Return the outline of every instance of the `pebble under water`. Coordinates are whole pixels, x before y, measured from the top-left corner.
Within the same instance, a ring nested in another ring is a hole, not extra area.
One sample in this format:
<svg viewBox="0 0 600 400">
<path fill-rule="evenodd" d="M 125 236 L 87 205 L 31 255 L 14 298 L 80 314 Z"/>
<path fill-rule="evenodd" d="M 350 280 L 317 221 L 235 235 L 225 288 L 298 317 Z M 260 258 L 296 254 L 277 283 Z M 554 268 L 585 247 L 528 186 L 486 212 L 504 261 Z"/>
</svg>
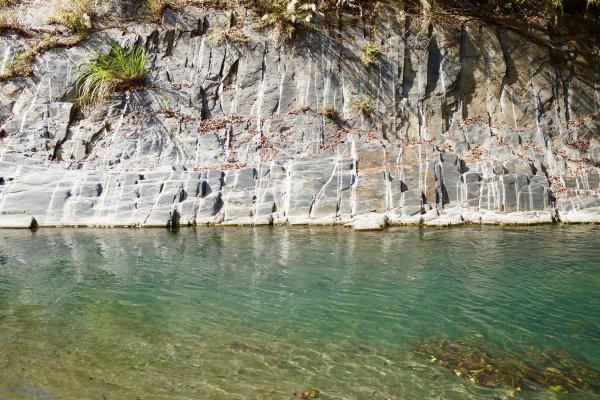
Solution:
<svg viewBox="0 0 600 400">
<path fill-rule="evenodd" d="M 357 232 L 341 228 L 284 227 L 266 228 L 186 228 L 174 232 L 160 229 L 40 229 L 36 231 L 0 230 L 0 399 L 288 399 L 317 394 L 319 399 L 600 399 L 600 226 L 538 226 L 528 227 L 395 228 L 380 232 Z"/>
</svg>

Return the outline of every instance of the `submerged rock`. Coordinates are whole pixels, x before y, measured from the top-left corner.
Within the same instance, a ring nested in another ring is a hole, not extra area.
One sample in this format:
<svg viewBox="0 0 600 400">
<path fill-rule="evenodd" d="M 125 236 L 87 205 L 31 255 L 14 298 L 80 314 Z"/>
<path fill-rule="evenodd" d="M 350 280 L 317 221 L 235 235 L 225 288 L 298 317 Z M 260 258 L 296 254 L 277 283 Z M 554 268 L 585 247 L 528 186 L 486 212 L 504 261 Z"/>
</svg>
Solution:
<svg viewBox="0 0 600 400">
<path fill-rule="evenodd" d="M 233 351 L 240 352 L 260 354 L 268 354 L 272 351 L 266 347 L 260 347 L 240 342 L 234 341 L 229 344 L 228 348 Z"/>
<path fill-rule="evenodd" d="M 494 388 L 505 387 L 512 390 L 549 390 L 555 392 L 571 392 L 577 390 L 589 390 L 600 393 L 600 373 L 592 370 L 575 360 L 567 353 L 563 351 L 553 352 L 552 354 L 542 353 L 530 358 L 526 358 L 511 354 L 494 354 L 482 347 L 482 343 L 471 343 L 463 340 L 429 339 L 414 343 L 412 351 L 414 355 L 451 370 L 456 376 L 480 386 Z"/>
<path fill-rule="evenodd" d="M 307 399 L 318 398 L 320 393 L 319 390 L 318 390 L 310 388 L 302 392 L 295 392 L 294 395 L 296 397 L 303 400 Z"/>
</svg>

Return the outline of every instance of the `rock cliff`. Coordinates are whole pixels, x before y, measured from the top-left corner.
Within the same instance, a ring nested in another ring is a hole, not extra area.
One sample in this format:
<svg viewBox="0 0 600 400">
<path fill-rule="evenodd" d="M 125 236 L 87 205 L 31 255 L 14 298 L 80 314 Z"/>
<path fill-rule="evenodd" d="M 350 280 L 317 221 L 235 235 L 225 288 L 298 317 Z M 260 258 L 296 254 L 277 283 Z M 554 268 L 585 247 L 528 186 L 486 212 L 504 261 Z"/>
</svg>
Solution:
<svg viewBox="0 0 600 400">
<path fill-rule="evenodd" d="M 358 229 L 386 224 L 418 224 L 600 222 L 600 56 L 597 33 L 582 24 L 558 35 L 536 25 L 447 14 L 427 18 L 384 7 L 371 20 L 347 14 L 319 18 L 314 29 L 298 31 L 292 40 L 280 46 L 248 11 L 238 10 L 237 16 L 223 10 L 189 7 L 177 11 L 166 9 L 159 24 L 135 20 L 136 5 L 105 4 L 104 21 L 97 31 L 79 45 L 48 50 L 35 59 L 32 76 L 0 81 L 0 227 L 60 226 L 166 226 L 194 224 L 355 224 Z M 142 45 L 148 50 L 150 74 L 144 87 L 114 95 L 101 108 L 82 114 L 72 104 L 79 65 L 108 50 L 110 37 L 125 46 Z M 48 24 L 49 6 L 35 2 L 17 6 L 22 23 L 36 36 L 50 33 L 60 37 L 60 27 Z M 3 70 L 17 52 L 35 40 L 6 29 L 0 37 L 0 60 Z M 237 26 L 248 40 L 217 40 L 218 33 Z M 365 66 L 364 52 L 367 44 L 375 49 L 373 64 Z"/>
</svg>

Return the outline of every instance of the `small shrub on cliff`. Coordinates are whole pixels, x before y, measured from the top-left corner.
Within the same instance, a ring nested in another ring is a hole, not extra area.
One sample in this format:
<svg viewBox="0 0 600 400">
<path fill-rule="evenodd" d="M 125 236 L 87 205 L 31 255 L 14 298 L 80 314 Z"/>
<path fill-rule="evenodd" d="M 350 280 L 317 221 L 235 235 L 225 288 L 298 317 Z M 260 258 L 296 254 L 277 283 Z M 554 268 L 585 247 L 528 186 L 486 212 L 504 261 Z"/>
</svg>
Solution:
<svg viewBox="0 0 600 400">
<path fill-rule="evenodd" d="M 362 48 L 361 62 L 364 67 L 369 68 L 374 65 L 381 51 L 379 47 L 371 43 L 366 43 Z"/>
<path fill-rule="evenodd" d="M 244 45 L 248 44 L 250 39 L 243 31 L 241 27 L 237 26 L 233 26 L 225 28 L 210 28 L 208 32 L 209 39 L 212 44 L 217 45 L 221 45 L 225 43 L 230 43 L 240 45 Z"/>
<path fill-rule="evenodd" d="M 268 1 L 262 0 L 258 6 L 259 12 L 263 11 L 262 21 L 268 26 L 273 27 L 277 40 L 282 41 L 291 38 L 297 27 L 301 26 L 310 27 L 313 18 L 317 15 L 322 15 L 317 9 L 317 3 L 312 1 L 302 0 L 272 0 Z"/>
<path fill-rule="evenodd" d="M 63 25 L 69 29 L 69 31 L 78 35 L 84 35 L 88 33 L 91 28 L 91 23 L 92 5 L 91 0 L 69 0 L 65 6 L 57 6 L 54 13 L 49 22 Z"/>
<path fill-rule="evenodd" d="M 81 68 L 85 71 L 77 81 L 76 86 L 78 97 L 75 102 L 82 108 L 86 108 L 101 103 L 106 100 L 111 93 L 126 90 L 136 85 L 143 83 L 146 75 L 145 65 L 147 60 L 145 49 L 141 47 L 135 47 L 129 52 L 114 41 L 108 55 L 99 55 L 95 61 L 83 64 Z"/>
<path fill-rule="evenodd" d="M 337 111 L 332 105 L 328 104 L 326 104 L 319 110 L 319 114 L 327 119 L 328 122 L 333 123 L 339 123 L 340 119 L 340 117 Z"/>
<path fill-rule="evenodd" d="M 357 107 L 360 114 L 365 120 L 370 121 L 372 118 L 375 109 L 372 102 L 368 99 L 361 99 L 358 103 Z"/>
<path fill-rule="evenodd" d="M 160 20 L 163 13 L 166 8 L 171 5 L 170 0 L 146 0 L 146 11 L 148 19 L 152 21 L 156 21 Z"/>
</svg>

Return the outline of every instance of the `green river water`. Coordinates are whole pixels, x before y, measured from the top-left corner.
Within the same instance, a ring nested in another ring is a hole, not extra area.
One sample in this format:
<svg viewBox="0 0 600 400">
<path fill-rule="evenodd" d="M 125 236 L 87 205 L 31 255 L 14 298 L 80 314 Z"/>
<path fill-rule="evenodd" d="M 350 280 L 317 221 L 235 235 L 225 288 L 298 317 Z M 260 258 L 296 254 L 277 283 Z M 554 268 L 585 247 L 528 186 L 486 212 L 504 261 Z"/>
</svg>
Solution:
<svg viewBox="0 0 600 400">
<path fill-rule="evenodd" d="M 534 387 L 514 392 L 505 387 L 487 388 L 462 379 L 452 370 L 414 354 L 414 344 L 424 340 L 459 340 L 496 353 L 526 358 L 536 354 L 558 355 L 600 372 L 600 226 L 539 226 L 535 227 L 469 227 L 446 229 L 393 228 L 382 232 L 357 232 L 341 228 L 278 227 L 272 228 L 193 228 L 175 231 L 132 229 L 52 229 L 0 231 L 0 399 L 294 399 L 294 392 L 312 388 L 320 390 L 320 399 L 502 399 L 512 397 L 528 399 L 599 399 L 600 391 L 587 388 L 567 392 Z"/>
</svg>

